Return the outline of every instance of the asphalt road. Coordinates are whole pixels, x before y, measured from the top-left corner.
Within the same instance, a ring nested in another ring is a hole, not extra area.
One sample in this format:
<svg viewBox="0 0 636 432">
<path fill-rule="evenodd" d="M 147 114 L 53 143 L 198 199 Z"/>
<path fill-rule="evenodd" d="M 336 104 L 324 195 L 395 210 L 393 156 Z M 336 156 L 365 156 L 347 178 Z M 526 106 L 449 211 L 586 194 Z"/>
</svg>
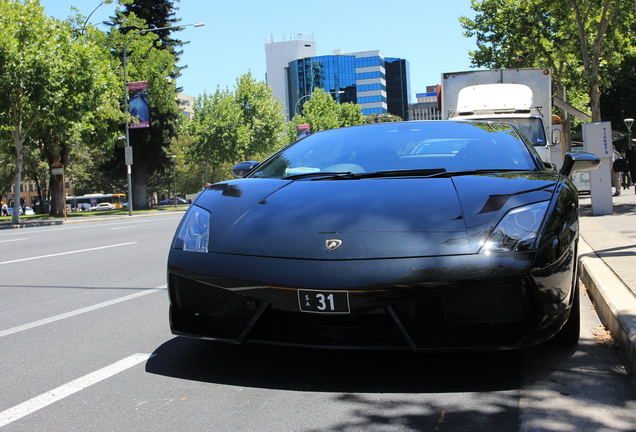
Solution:
<svg viewBox="0 0 636 432">
<path fill-rule="evenodd" d="M 167 215 L 0 231 L 0 431 L 389 431 L 394 430 L 459 431 L 636 431 L 636 400 L 617 353 L 594 340 L 602 335 L 598 320 L 586 296 L 582 296 L 583 321 L 581 343 L 575 349 L 549 343 L 529 351 L 479 354 L 416 355 L 406 352 L 327 351 L 255 346 L 232 346 L 171 336 L 167 320 L 168 300 L 165 288 L 165 267 L 169 244 L 182 212 Z"/>
</svg>

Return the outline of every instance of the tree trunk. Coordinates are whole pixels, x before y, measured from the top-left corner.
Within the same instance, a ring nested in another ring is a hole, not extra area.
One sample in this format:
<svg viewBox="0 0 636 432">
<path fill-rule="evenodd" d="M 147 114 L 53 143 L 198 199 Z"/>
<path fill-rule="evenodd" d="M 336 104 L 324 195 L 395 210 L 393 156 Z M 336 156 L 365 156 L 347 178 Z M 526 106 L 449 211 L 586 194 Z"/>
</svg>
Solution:
<svg viewBox="0 0 636 432">
<path fill-rule="evenodd" d="M 62 175 L 51 175 L 50 183 L 51 197 L 50 216 L 64 216 L 64 208 L 66 205 L 66 201 L 64 191 L 64 184 Z"/>
<path fill-rule="evenodd" d="M 15 175 L 14 194 L 13 206 L 12 224 L 19 224 L 20 220 L 20 197 L 21 177 L 22 159 L 22 155 L 20 151 L 16 161 Z"/>
<path fill-rule="evenodd" d="M 147 166 L 143 163 L 134 163 L 132 166 L 132 180 L 133 210 L 149 209 L 148 200 L 147 187 L 148 171 Z M 128 197 L 129 201 L 130 197 Z"/>
<path fill-rule="evenodd" d="M 23 140 L 20 126 L 18 126 L 14 132 L 14 142 L 16 150 L 15 172 L 14 195 L 13 207 L 12 224 L 19 224 L 20 220 L 20 193 L 22 177 L 23 149 Z"/>
<path fill-rule="evenodd" d="M 594 123 L 601 122 L 601 109 L 600 104 L 601 92 L 598 83 L 598 79 L 594 79 L 590 81 L 589 89 L 590 103 L 590 107 L 592 115 L 592 122 Z"/>
<path fill-rule="evenodd" d="M 63 216 L 65 213 L 66 200 L 65 189 L 65 176 L 57 175 L 50 175 L 50 189 L 51 193 L 50 210 L 50 215 L 55 216 Z M 51 141 L 47 143 L 43 142 L 41 147 L 47 158 L 49 166 L 49 174 L 55 164 L 61 164 L 64 168 L 65 175 L 68 162 L 68 143 L 61 143 L 51 134 Z"/>
</svg>

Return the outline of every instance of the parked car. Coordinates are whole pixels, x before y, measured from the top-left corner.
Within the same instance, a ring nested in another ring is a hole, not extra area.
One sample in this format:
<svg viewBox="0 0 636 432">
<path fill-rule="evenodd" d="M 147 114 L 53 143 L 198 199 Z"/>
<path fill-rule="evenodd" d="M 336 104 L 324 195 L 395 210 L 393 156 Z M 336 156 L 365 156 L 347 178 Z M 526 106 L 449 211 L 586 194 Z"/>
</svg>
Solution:
<svg viewBox="0 0 636 432">
<path fill-rule="evenodd" d="M 21 215 L 33 215 L 35 214 L 34 210 L 30 207 L 26 207 L 24 211 L 21 207 L 19 213 Z M 7 210 L 9 215 L 13 216 L 13 207 L 8 207 Z"/>
<path fill-rule="evenodd" d="M 167 266 L 172 334 L 232 343 L 261 343 L 325 348 L 406 349 L 421 351 L 514 349 L 537 344 L 556 336 L 563 342 L 576 343 L 579 333 L 579 293 L 577 273 L 578 195 L 569 177 L 575 172 L 596 169 L 600 158 L 588 153 L 568 154 L 560 172 L 542 161 L 530 142 L 508 123 L 432 121 L 375 124 L 318 132 L 292 144 L 262 162 L 244 162 L 233 168 L 238 179 L 213 184 L 204 190 L 186 212 L 172 240 Z"/>
<path fill-rule="evenodd" d="M 90 211 L 113 210 L 116 209 L 116 205 L 115 204 L 107 203 L 99 203 L 98 205 L 90 207 Z"/>
<path fill-rule="evenodd" d="M 166 200 L 163 200 L 158 203 L 161 205 L 175 205 L 175 197 L 171 197 Z M 177 201 L 177 205 L 185 205 L 189 203 L 184 199 L 179 197 L 176 197 Z"/>
<path fill-rule="evenodd" d="M 589 172 L 579 172 L 581 173 L 576 173 L 572 176 L 572 180 L 579 194 L 591 194 L 591 177 Z M 576 153 L 580 153 L 584 151 L 583 146 L 576 146 L 572 145 L 571 151 Z"/>
</svg>

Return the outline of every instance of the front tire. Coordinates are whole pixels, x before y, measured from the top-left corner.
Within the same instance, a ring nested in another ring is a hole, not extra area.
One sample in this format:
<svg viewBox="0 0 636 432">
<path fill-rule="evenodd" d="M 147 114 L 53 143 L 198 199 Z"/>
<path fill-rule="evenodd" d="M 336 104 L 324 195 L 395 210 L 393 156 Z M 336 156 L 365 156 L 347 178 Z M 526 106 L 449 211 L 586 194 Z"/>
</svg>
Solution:
<svg viewBox="0 0 636 432">
<path fill-rule="evenodd" d="M 580 310 L 580 294 L 578 277 L 574 289 L 573 300 L 568 320 L 554 338 L 556 342 L 564 344 L 574 344 L 578 343 L 580 332 L 581 311 Z"/>
</svg>

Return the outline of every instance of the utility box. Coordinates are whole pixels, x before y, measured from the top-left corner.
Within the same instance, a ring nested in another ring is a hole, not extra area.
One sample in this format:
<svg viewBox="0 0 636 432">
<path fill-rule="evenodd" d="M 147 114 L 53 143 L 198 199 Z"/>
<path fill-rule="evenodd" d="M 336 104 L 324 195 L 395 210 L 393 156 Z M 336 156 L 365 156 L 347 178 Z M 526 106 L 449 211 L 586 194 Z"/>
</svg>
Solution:
<svg viewBox="0 0 636 432">
<path fill-rule="evenodd" d="M 601 122 L 599 123 L 587 123 L 582 125 L 583 129 L 584 148 L 586 152 L 594 154 L 600 158 L 600 165 L 598 169 L 590 172 L 590 190 L 593 215 L 613 214 L 612 190 L 611 179 L 611 159 L 613 151 L 611 122 Z"/>
</svg>

